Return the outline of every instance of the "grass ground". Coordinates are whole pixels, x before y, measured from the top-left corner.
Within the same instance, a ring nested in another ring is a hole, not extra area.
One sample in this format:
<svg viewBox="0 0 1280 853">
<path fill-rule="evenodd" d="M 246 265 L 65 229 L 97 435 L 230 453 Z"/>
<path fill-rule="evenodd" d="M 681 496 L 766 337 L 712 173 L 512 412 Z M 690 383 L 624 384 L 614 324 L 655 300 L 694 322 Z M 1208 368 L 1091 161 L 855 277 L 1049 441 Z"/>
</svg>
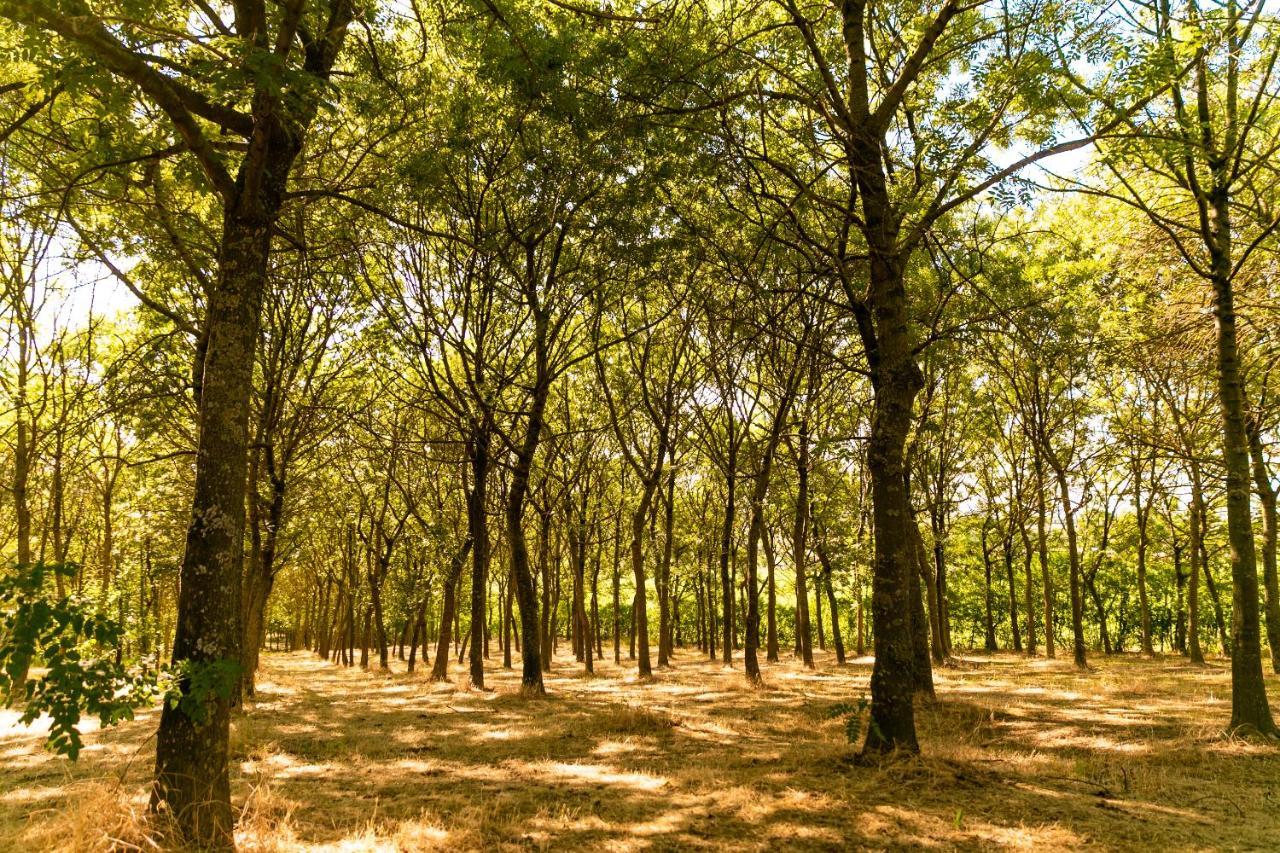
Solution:
<svg viewBox="0 0 1280 853">
<path fill-rule="evenodd" d="M 837 706 L 866 696 L 870 659 L 839 667 L 824 656 L 812 673 L 789 661 L 766 668 L 764 689 L 687 651 L 648 684 L 606 661 L 593 678 L 570 660 L 557 659 L 545 700 L 520 697 L 517 672 L 491 671 L 492 692 L 473 692 L 406 674 L 398 661 L 390 674 L 339 668 L 305 653 L 264 655 L 258 699 L 234 725 L 233 791 L 241 816 L 237 839 L 242 850 L 703 849 L 987 848 L 1173 850 L 1280 849 L 1280 747 L 1229 739 L 1220 732 L 1229 715 L 1229 671 L 1221 664 L 1200 668 L 1176 659 L 1094 658 L 1092 672 L 1076 673 L 1067 662 L 967 655 L 936 674 L 939 699 L 917 714 L 924 757 L 868 767 L 856 765 Z M 156 714 L 86 738 L 88 746 L 75 766 L 42 751 L 40 734 L 13 725 L 14 713 L 0 719 L 0 851 L 151 849 L 143 817 Z M 1273 703 L 1280 707 L 1280 682 L 1271 681 Z"/>
</svg>

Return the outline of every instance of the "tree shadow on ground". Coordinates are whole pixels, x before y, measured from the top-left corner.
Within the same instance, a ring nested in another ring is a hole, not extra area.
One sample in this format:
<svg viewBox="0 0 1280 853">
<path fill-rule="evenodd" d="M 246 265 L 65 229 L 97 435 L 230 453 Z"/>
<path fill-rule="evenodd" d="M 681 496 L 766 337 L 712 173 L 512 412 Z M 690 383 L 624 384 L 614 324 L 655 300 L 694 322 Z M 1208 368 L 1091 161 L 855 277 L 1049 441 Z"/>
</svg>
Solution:
<svg viewBox="0 0 1280 853">
<path fill-rule="evenodd" d="M 918 716 L 924 756 L 859 766 L 835 707 L 867 695 L 868 659 L 837 667 L 823 655 L 815 672 L 788 661 L 766 668 L 764 689 L 750 686 L 739 673 L 685 651 L 652 681 L 639 681 L 628 667 L 601 660 L 590 678 L 571 660 L 557 659 L 543 699 L 520 696 L 517 672 L 490 670 L 491 692 L 470 691 L 405 673 L 397 660 L 390 673 L 338 667 L 305 653 L 266 654 L 257 698 L 235 722 L 233 786 L 242 817 L 238 838 L 245 849 L 715 848 L 814 849 L 948 847 L 1264 848 L 1280 835 L 1280 749 L 1224 738 L 1219 731 L 1229 712 L 1229 674 L 1220 667 L 1190 668 L 1177 659 L 1100 658 L 1092 671 L 1009 655 L 967 656 L 936 673 L 939 701 L 921 704 Z M 38 737 L 25 731 L 0 731 L 0 761 L 6 772 L 0 796 L 0 847 L 56 842 L 68 829 L 56 816 L 94 781 L 111 780 L 136 804 L 146 779 L 154 714 L 116 730 L 93 734 L 79 767 L 38 751 Z M 47 810 L 22 820 L 37 804 Z"/>
</svg>

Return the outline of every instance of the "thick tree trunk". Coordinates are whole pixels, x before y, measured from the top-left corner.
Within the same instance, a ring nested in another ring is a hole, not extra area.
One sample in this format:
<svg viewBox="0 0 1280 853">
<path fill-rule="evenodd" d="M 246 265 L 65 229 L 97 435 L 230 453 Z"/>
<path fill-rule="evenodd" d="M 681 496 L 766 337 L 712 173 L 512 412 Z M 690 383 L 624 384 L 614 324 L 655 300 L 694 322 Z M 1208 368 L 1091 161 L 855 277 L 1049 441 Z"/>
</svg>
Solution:
<svg viewBox="0 0 1280 853">
<path fill-rule="evenodd" d="M 871 680 L 871 720 L 863 747 L 864 754 L 900 749 L 915 752 L 919 749 L 915 731 L 913 697 L 917 681 L 913 650 L 912 578 L 919 575 L 912 529 L 914 521 L 906 483 L 905 448 L 915 398 L 923 384 L 923 377 L 912 355 L 902 261 L 880 249 L 871 251 L 871 289 L 876 294 L 874 314 L 878 339 L 872 374 L 874 404 L 866 465 L 871 481 L 874 552 L 872 594 L 872 624 L 875 659 Z M 893 246 L 892 226 L 886 222 L 868 222 L 869 229 L 889 231 L 880 242 Z M 864 203 L 866 210 L 881 206 Z M 878 153 L 862 159 L 878 160 Z M 876 195 L 886 195 L 881 184 Z"/>
<path fill-rule="evenodd" d="M 257 217 L 228 213 L 224 219 L 218 282 L 210 296 L 205 320 L 209 338 L 203 365 L 193 507 L 181 569 L 173 663 L 199 668 L 239 666 L 241 658 L 240 614 L 248 434 L 247 425 L 255 351 L 267 271 L 271 232 L 288 169 L 287 162 L 281 174 L 271 176 L 278 195 Z M 204 705 L 205 719 L 196 720 L 175 704 L 164 703 L 157 738 L 156 782 L 152 797 L 153 807 L 162 807 L 175 817 L 185 838 L 205 848 L 231 849 L 233 816 L 230 802 L 228 760 L 231 699 L 212 697 Z M 234 681 L 227 685 L 229 697 L 234 690 Z"/>
<path fill-rule="evenodd" d="M 1217 332 L 1217 369 L 1219 398 L 1223 422 L 1223 463 L 1226 470 L 1227 522 L 1232 572 L 1232 704 L 1231 729 L 1273 735 L 1278 731 L 1270 711 L 1261 662 L 1258 576 L 1251 513 L 1250 465 L 1243 381 L 1239 361 L 1232 280 L 1233 268 L 1231 245 L 1230 200 L 1226 192 L 1218 191 L 1212 197 L 1214 240 L 1211 250 Z"/>
</svg>

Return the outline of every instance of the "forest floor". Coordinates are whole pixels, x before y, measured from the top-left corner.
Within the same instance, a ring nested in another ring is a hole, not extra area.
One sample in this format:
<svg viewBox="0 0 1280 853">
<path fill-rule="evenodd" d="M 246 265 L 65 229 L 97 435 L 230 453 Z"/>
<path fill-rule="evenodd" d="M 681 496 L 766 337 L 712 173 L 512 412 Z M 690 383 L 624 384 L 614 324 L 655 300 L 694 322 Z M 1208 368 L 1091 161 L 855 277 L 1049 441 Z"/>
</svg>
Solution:
<svg viewBox="0 0 1280 853">
<path fill-rule="evenodd" d="M 394 660 L 392 674 L 333 666 L 307 653 L 264 654 L 258 697 L 233 727 L 233 795 L 241 815 L 237 840 L 242 850 L 707 849 L 995 848 L 1156 850 L 1275 849 L 1280 843 L 1280 747 L 1228 738 L 1221 733 L 1231 708 L 1226 662 L 1195 668 L 1176 658 L 1095 657 L 1090 672 L 1076 673 L 1069 661 L 966 654 L 936 673 L 938 700 L 918 710 L 923 757 L 860 767 L 837 712 L 867 696 L 870 658 L 839 666 L 823 654 L 812 672 L 789 660 L 766 667 L 764 688 L 751 688 L 741 675 L 685 651 L 650 683 L 637 680 L 631 667 L 602 662 L 595 677 L 564 656 L 556 660 L 545 699 L 526 699 L 518 693 L 518 671 L 490 671 L 490 693 L 431 683 Z M 76 765 L 42 751 L 40 734 L 14 725 L 15 712 L 0 717 L 0 851 L 150 849 L 143 819 L 157 713 L 86 737 L 87 746 Z M 1273 703 L 1280 707 L 1280 681 L 1271 679 Z"/>
</svg>

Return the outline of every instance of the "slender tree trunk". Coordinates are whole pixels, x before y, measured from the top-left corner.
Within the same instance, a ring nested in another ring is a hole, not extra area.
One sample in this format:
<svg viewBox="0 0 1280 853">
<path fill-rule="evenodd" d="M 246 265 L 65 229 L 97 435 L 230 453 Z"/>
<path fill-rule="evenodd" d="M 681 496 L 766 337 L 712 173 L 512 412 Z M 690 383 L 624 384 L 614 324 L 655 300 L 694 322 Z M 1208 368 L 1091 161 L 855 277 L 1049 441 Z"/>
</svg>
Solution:
<svg viewBox="0 0 1280 853">
<path fill-rule="evenodd" d="M 471 490 L 467 496 L 468 535 L 472 543 L 469 676 L 471 687 L 484 690 L 484 647 L 487 619 L 488 566 L 490 546 L 487 525 L 487 487 L 489 476 L 492 431 L 486 420 L 475 429 L 468 447 L 472 474 Z"/>
<path fill-rule="evenodd" d="M 1199 605 L 1199 588 L 1200 562 L 1203 551 L 1200 545 L 1203 534 L 1203 518 L 1202 501 L 1198 484 L 1193 480 L 1193 493 L 1190 511 L 1190 573 L 1187 597 L 1189 617 L 1188 640 L 1190 661 L 1203 666 L 1205 662 L 1200 642 Z"/>
<path fill-rule="evenodd" d="M 840 625 L 840 619 L 836 596 L 834 591 L 833 568 L 823 542 L 819 540 L 816 544 L 816 549 L 822 569 L 821 584 L 824 589 L 828 602 L 828 610 L 831 620 L 832 640 L 836 655 L 837 663 L 843 665 L 846 661 L 846 655 Z"/>
<path fill-rule="evenodd" d="M 1214 616 L 1214 624 L 1218 634 L 1220 650 L 1224 656 L 1230 657 L 1232 653 L 1231 641 L 1229 636 L 1221 599 L 1216 581 L 1213 575 L 1207 551 L 1201 554 L 1200 564 Z"/>
<path fill-rule="evenodd" d="M 671 609 L 669 597 L 671 567 L 673 550 L 675 471 L 672 467 L 667 474 L 667 487 L 664 508 L 664 531 L 663 550 L 657 580 L 657 592 L 660 610 L 660 622 L 658 660 L 659 667 L 665 668 L 670 666 L 671 646 Z M 671 461 L 674 466 L 674 453 L 673 448 Z"/>
<path fill-rule="evenodd" d="M 513 609 L 515 590 L 514 572 L 510 570 L 503 603 L 503 665 L 505 669 L 512 669 L 512 657 Z"/>
<path fill-rule="evenodd" d="M 917 566 L 917 571 L 912 575 L 910 591 L 912 599 L 912 634 L 914 689 L 920 695 L 931 698 L 934 694 L 931 659 L 928 623 L 936 626 L 936 622 L 930 622 L 925 610 L 925 588 L 931 588 L 930 581 L 931 575 L 922 536 L 913 517 L 910 522 L 909 534 L 913 542 Z"/>
<path fill-rule="evenodd" d="M 766 529 L 763 538 L 763 544 L 765 552 L 767 573 L 767 621 L 766 632 L 767 660 L 775 663 L 779 661 L 779 645 L 777 627 L 777 599 L 776 580 L 777 562 L 772 532 Z M 797 609 L 797 619 L 800 613 Z"/>
<path fill-rule="evenodd" d="M 622 526 L 620 522 L 621 508 L 621 503 L 619 509 L 619 518 L 615 520 L 614 531 L 612 577 L 612 609 L 613 631 L 613 655 L 615 665 L 620 665 L 621 661 L 620 646 L 620 569 L 621 535 Z M 625 476 L 622 481 L 625 493 Z"/>
<path fill-rule="evenodd" d="M 984 649 L 989 653 L 995 652 L 998 648 L 996 640 L 993 613 L 993 602 L 992 579 L 993 574 L 992 561 L 988 541 L 988 526 L 984 523 L 981 533 L 981 547 L 984 571 Z"/>
<path fill-rule="evenodd" d="M 1083 626 L 1083 601 L 1081 587 L 1081 571 L 1078 541 L 1075 519 L 1075 511 L 1072 505 L 1069 484 L 1064 467 L 1053 457 L 1046 452 L 1058 483 L 1063 517 L 1067 535 L 1072 611 L 1073 655 L 1075 666 L 1081 669 L 1087 668 L 1086 650 Z"/>
<path fill-rule="evenodd" d="M 1174 566 L 1176 609 L 1173 645 L 1175 650 L 1183 654 L 1188 654 L 1187 641 L 1187 627 L 1186 590 L 1187 576 L 1182 567 L 1183 544 L 1175 542 L 1172 547 Z"/>
<path fill-rule="evenodd" d="M 1045 495 L 1044 461 L 1041 451 L 1037 448 L 1035 463 L 1037 498 L 1037 542 L 1039 561 L 1041 571 L 1044 606 L 1043 611 L 1043 623 L 1045 639 L 1045 653 L 1048 658 L 1055 658 L 1055 623 L 1053 611 L 1054 592 L 1048 557 L 1047 518 L 1047 509 Z"/>
<path fill-rule="evenodd" d="M 1141 652 L 1147 656 L 1153 656 L 1152 627 L 1147 580 L 1147 553 L 1149 541 L 1148 523 L 1150 512 L 1150 498 L 1144 503 L 1140 460 L 1135 459 L 1132 472 L 1133 480 L 1135 509 L 1138 532 L 1136 573 L 1139 596 L 1140 616 Z"/>
<path fill-rule="evenodd" d="M 1030 658 L 1035 656 L 1037 643 L 1036 639 L 1033 572 L 1032 567 L 1034 550 L 1025 524 L 1020 521 L 1019 526 L 1024 549 L 1024 572 L 1026 627 L 1026 653 Z"/>
<path fill-rule="evenodd" d="M 1002 553 L 1008 590 L 1008 602 L 1013 652 L 1021 654 L 1023 650 L 1019 621 L 1014 566 L 1013 543 L 1011 531 L 1007 530 L 1002 540 Z M 1011 517 L 1007 523 L 1012 524 Z"/>
<path fill-rule="evenodd" d="M 930 506 L 930 522 L 933 545 L 933 569 L 931 581 L 934 590 L 930 601 L 936 599 L 937 611 L 935 618 L 938 626 L 937 637 L 939 658 L 944 661 L 951 656 L 952 650 L 950 623 L 950 612 L 947 589 L 946 552 L 946 519 L 943 509 L 937 506 Z"/>
<path fill-rule="evenodd" d="M 411 673 L 415 672 L 418 645 L 423 629 L 425 617 L 426 600 L 425 596 L 411 620 L 412 629 L 409 638 L 409 648 L 406 666 L 407 672 Z"/>
<path fill-rule="evenodd" d="M 638 673 L 643 678 L 651 677 L 652 673 L 647 612 L 647 593 L 643 546 L 645 535 L 645 527 L 654 494 L 660 481 L 666 450 L 665 434 L 660 442 L 655 472 L 642 482 L 642 491 L 639 503 L 632 515 L 630 551 L 631 565 L 635 588 L 633 603 L 633 628 L 638 658 Z"/>
<path fill-rule="evenodd" d="M 731 666 L 735 634 L 735 618 L 733 586 L 730 570 L 730 562 L 733 545 L 733 536 L 735 523 L 738 447 L 731 439 L 728 449 L 726 472 L 726 499 L 721 529 L 719 557 L 720 579 L 722 598 L 721 610 L 722 636 L 721 647 L 722 659 L 725 666 Z"/>
<path fill-rule="evenodd" d="M 1263 450 L 1260 431 L 1256 425 L 1250 424 L 1249 440 L 1255 486 L 1262 508 L 1263 533 L 1262 538 L 1263 580 L 1265 599 L 1266 629 L 1273 672 L 1280 673 L 1280 580 L 1277 576 L 1277 493 L 1272 481 Z"/>
<path fill-rule="evenodd" d="M 797 491 L 793 538 L 793 559 L 797 601 L 796 624 L 797 638 L 801 657 L 805 667 L 811 669 L 815 667 L 812 648 L 812 636 L 808 608 L 808 587 L 806 570 L 807 552 L 808 515 L 810 506 L 809 485 L 809 441 L 807 417 L 803 413 L 798 422 L 796 459 Z"/>
<path fill-rule="evenodd" d="M 14 401 L 15 436 L 11 490 L 15 514 L 18 564 L 25 566 L 32 563 L 31 539 L 32 519 L 28 494 L 33 454 L 32 450 L 30 414 L 27 398 L 31 355 L 30 350 L 34 319 L 26 315 L 30 312 L 20 309 L 16 324 L 18 351 Z"/>
<path fill-rule="evenodd" d="M 457 586 L 462 574 L 462 570 L 473 546 L 473 541 L 469 536 L 451 559 L 448 574 L 444 580 L 435 660 L 431 675 L 431 681 L 442 681 L 447 680 L 448 663 L 450 658 L 451 632 L 455 617 Z"/>
</svg>

